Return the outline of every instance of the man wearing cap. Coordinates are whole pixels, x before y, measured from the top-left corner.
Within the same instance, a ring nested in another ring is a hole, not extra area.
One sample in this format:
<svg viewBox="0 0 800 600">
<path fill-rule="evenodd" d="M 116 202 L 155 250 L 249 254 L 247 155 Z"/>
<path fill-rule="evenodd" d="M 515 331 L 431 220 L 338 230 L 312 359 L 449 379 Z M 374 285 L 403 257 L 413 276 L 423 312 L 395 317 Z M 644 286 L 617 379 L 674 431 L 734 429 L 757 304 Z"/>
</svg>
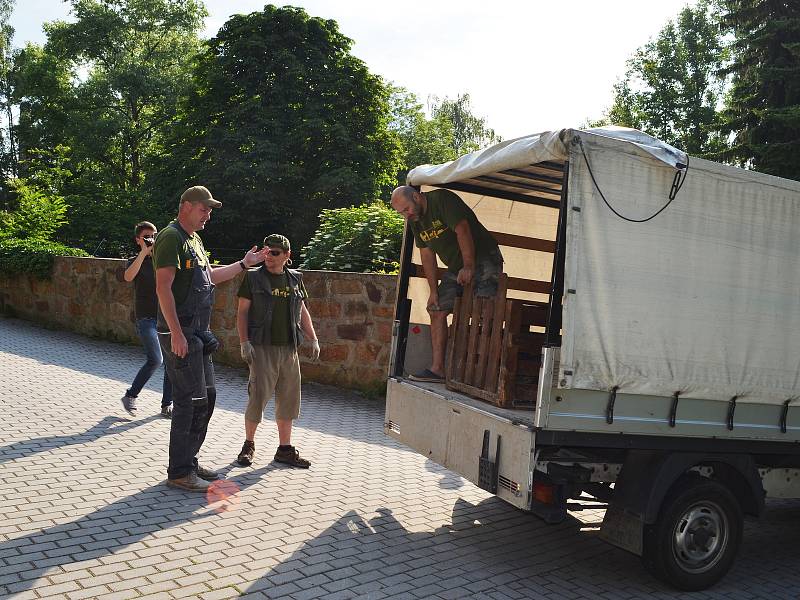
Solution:
<svg viewBox="0 0 800 600">
<path fill-rule="evenodd" d="M 212 209 L 222 205 L 204 186 L 193 186 L 181 195 L 178 217 L 157 235 L 153 250 L 153 263 L 156 270 L 156 291 L 159 302 L 157 329 L 168 376 L 173 386 L 173 412 L 170 435 L 167 485 L 191 491 L 207 491 L 210 481 L 218 478 L 217 473 L 198 464 L 196 456 L 205 438 L 208 424 L 214 409 L 216 396 L 214 372 L 211 354 L 219 344 L 209 329 L 215 284 L 228 280 L 263 260 L 264 250 L 258 252 L 256 245 L 239 261 L 230 265 L 212 268 L 198 233 L 210 219 Z"/>
<path fill-rule="evenodd" d="M 275 398 L 275 417 L 280 444 L 273 460 L 293 467 L 308 468 L 310 464 L 291 443 L 292 422 L 299 417 L 301 397 L 301 376 L 297 348 L 305 338 L 312 344 L 312 360 L 319 358 L 320 348 L 306 303 L 308 295 L 302 281 L 302 273 L 287 267 L 291 262 L 290 242 L 284 235 L 272 234 L 265 238 L 263 247 L 268 248 L 262 267 L 248 270 L 238 292 L 237 329 L 241 345 L 241 355 L 251 368 L 248 389 L 249 400 L 245 413 L 245 441 L 236 462 L 245 467 L 253 463 L 255 451 L 254 436 L 266 405 L 274 392 Z"/>
<path fill-rule="evenodd" d="M 431 367 L 410 376 L 410 380 L 444 382 L 444 362 L 447 339 L 447 315 L 453 311 L 455 298 L 461 295 L 464 286 L 474 281 L 474 294 L 482 298 L 496 295 L 498 279 L 503 267 L 503 259 L 496 241 L 492 235 L 478 220 L 475 214 L 457 194 L 443 188 L 423 193 L 411 186 L 399 186 L 391 195 L 391 206 L 405 218 L 414 235 L 416 245 L 420 250 L 421 260 L 430 291 L 427 307 L 431 322 L 432 360 Z M 437 256 L 448 267 L 439 283 L 437 271 Z"/>
</svg>

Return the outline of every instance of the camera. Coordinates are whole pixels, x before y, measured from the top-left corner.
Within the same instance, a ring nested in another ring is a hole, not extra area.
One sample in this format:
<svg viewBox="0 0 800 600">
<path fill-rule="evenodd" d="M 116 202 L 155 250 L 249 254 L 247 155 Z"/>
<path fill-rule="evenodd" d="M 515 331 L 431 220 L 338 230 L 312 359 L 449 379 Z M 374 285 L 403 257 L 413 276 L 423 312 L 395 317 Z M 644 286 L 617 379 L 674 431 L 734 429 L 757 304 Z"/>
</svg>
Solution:
<svg viewBox="0 0 800 600">
<path fill-rule="evenodd" d="M 154 238 L 152 237 L 143 237 L 142 240 L 144 241 L 145 245 L 149 247 L 153 245 L 154 243 Z"/>
</svg>

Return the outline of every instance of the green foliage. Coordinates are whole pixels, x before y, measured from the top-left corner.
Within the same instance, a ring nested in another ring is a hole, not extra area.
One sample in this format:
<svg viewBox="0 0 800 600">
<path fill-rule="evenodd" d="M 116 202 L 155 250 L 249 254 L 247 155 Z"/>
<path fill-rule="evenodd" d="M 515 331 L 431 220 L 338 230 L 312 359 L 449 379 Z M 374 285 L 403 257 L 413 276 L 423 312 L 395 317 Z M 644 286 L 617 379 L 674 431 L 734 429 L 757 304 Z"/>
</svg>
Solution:
<svg viewBox="0 0 800 600">
<path fill-rule="evenodd" d="M 66 223 L 65 215 L 67 210 L 67 205 L 63 197 L 48 192 L 35 186 L 23 179 L 11 180 L 11 187 L 16 193 L 16 208 L 12 211 L 0 211 L 0 239 L 11 238 L 37 240 L 49 240 L 57 230 Z"/>
<path fill-rule="evenodd" d="M 695 7 L 686 7 L 679 14 L 676 20 L 668 22 L 655 39 L 640 48 L 628 62 L 628 69 L 624 78 L 614 86 L 614 102 L 602 121 L 590 123 L 594 126 L 611 123 L 640 129 L 691 154 L 698 155 L 715 155 L 725 149 L 725 140 L 719 133 L 718 106 L 721 102 L 724 80 L 716 75 L 726 57 L 718 20 L 707 1 L 702 1 Z"/>
<path fill-rule="evenodd" d="M 59 243 L 40 239 L 23 239 L 7 238 L 0 240 L 0 273 L 11 276 L 22 274 L 29 274 L 41 279 L 48 279 L 51 275 L 55 256 L 89 256 L 85 251 L 65 246 Z"/>
<path fill-rule="evenodd" d="M 399 165 L 399 149 L 396 137 L 389 132 L 388 92 L 380 79 L 370 73 L 364 63 L 350 54 L 352 41 L 340 33 L 336 22 L 308 16 L 301 8 L 266 6 L 262 12 L 233 16 L 220 30 L 198 62 L 194 86 L 172 144 L 171 159 L 165 160 L 161 170 L 167 197 L 176 197 L 187 184 L 203 183 L 223 200 L 224 207 L 214 212 L 212 226 L 203 236 L 210 246 L 249 247 L 274 230 L 287 233 L 295 247 L 302 247 L 316 230 L 320 211 L 374 198 L 394 184 Z"/>
<path fill-rule="evenodd" d="M 399 271 L 399 261 L 404 223 L 402 216 L 381 201 L 354 207 L 322 210 L 319 228 L 304 249 L 302 268 L 326 270 L 358 272 L 395 273 Z"/>
<path fill-rule="evenodd" d="M 44 47 L 29 44 L 18 56 L 14 70 L 15 98 L 19 106 L 20 173 L 31 180 L 48 179 L 70 205 L 64 238 L 89 250 L 102 246 L 104 253 L 115 253 L 129 240 L 131 225 L 141 219 L 156 221 L 163 212 L 156 209 L 164 200 L 164 193 L 149 177 L 162 162 L 167 151 L 164 138 L 178 120 L 179 100 L 188 94 L 191 83 L 191 63 L 202 45 L 197 36 L 206 12 L 199 0 L 71 0 L 74 22 L 55 21 L 44 26 L 49 39 Z"/>
<path fill-rule="evenodd" d="M 426 118 L 422 106 L 415 95 L 404 88 L 392 86 L 390 100 L 392 119 L 389 127 L 399 138 L 402 150 L 403 166 L 398 175 L 398 182 L 404 185 L 406 176 L 410 169 L 423 164 L 438 164 L 453 160 L 464 154 L 480 149 L 502 140 L 494 131 L 486 125 L 485 119 L 474 116 L 471 112 L 469 94 L 464 94 L 455 100 L 431 98 L 431 118 Z"/>
<path fill-rule="evenodd" d="M 800 180 L 800 3 L 783 0 L 721 0 L 723 22 L 734 36 L 732 47 L 733 59 L 725 71 L 734 77 L 724 113 L 723 131 L 732 135 L 734 143 L 726 156 L 740 164 L 774 175 Z"/>
<path fill-rule="evenodd" d="M 423 164 L 438 164 L 456 159 L 458 155 L 454 140 L 454 130 L 452 122 L 443 116 L 427 119 L 416 95 L 403 88 L 392 86 L 390 100 L 392 119 L 389 127 L 399 138 L 402 150 L 402 168 L 398 174 L 397 182 L 404 185 L 406 176 L 410 169 Z"/>
<path fill-rule="evenodd" d="M 481 149 L 503 140 L 494 131 L 486 125 L 486 119 L 472 114 L 469 94 L 465 93 L 452 100 L 448 98 L 440 99 L 434 96 L 431 99 L 431 112 L 434 119 L 443 119 L 449 122 L 452 128 L 452 143 L 457 156 Z"/>
<path fill-rule="evenodd" d="M 14 8 L 15 0 L 0 0 L 0 119 L 3 123 L 0 127 L 0 175 L 4 181 L 17 175 L 16 141 L 13 126 L 13 104 L 11 75 L 15 53 L 12 47 L 12 40 L 14 33 L 14 29 L 10 24 L 10 19 Z M 7 207 L 7 197 L 0 201 L 0 207 Z M 6 188 L 0 191 L 5 196 Z"/>
</svg>

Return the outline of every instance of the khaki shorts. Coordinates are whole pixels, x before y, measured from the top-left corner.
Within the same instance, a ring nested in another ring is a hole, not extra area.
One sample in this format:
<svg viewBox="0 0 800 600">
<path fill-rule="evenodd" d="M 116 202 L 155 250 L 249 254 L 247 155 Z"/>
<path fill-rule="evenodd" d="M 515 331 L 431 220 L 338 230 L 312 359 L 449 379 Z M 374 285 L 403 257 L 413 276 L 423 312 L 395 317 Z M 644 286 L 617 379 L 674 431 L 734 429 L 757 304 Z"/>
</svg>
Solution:
<svg viewBox="0 0 800 600">
<path fill-rule="evenodd" d="M 248 385 L 248 403 L 245 413 L 245 419 L 250 422 L 261 423 L 264 409 L 274 393 L 275 397 L 275 418 L 283 420 L 289 419 L 293 420 L 299 418 L 301 399 L 301 376 L 298 355 L 295 346 L 254 345 L 254 359 L 250 369 L 250 375 Z"/>
</svg>

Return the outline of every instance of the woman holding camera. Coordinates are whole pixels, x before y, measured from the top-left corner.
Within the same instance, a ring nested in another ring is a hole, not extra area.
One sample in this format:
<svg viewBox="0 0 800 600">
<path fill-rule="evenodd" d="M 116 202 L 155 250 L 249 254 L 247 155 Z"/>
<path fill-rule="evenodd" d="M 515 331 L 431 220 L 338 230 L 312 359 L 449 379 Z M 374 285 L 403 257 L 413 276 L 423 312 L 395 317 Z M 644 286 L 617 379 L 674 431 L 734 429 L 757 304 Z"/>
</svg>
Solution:
<svg viewBox="0 0 800 600">
<path fill-rule="evenodd" d="M 138 394 L 163 361 L 162 353 L 156 331 L 157 301 L 154 272 L 151 255 L 155 235 L 157 231 L 155 225 L 144 220 L 135 226 L 134 239 L 140 249 L 137 255 L 129 260 L 123 276 L 125 281 L 134 283 L 136 329 L 145 349 L 147 360 L 136 375 L 132 384 L 121 400 L 124 408 L 132 417 L 136 415 Z M 172 418 L 172 387 L 165 368 L 163 383 L 163 393 L 161 405 L 161 415 L 166 418 Z"/>
</svg>

